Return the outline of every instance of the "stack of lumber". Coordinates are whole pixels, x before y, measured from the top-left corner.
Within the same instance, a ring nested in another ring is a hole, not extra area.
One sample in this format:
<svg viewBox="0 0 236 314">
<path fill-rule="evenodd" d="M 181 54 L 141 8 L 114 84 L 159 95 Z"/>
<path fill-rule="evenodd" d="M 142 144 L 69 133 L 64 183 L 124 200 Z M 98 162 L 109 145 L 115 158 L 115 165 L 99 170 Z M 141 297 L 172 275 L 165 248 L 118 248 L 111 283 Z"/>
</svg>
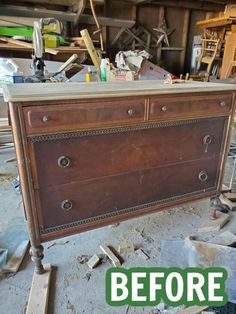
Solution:
<svg viewBox="0 0 236 314">
<path fill-rule="evenodd" d="M 8 118 L 0 118 L 0 149 L 5 148 L 12 147 L 13 145 L 13 141 L 11 127 L 9 125 Z"/>
</svg>

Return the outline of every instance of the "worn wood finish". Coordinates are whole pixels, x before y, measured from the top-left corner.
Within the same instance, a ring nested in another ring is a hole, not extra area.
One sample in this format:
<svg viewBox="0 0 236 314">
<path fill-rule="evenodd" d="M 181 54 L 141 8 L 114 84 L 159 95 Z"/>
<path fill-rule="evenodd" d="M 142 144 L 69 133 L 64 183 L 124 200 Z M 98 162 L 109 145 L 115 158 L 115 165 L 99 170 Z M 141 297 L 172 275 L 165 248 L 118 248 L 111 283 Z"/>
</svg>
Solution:
<svg viewBox="0 0 236 314">
<path fill-rule="evenodd" d="M 61 105 L 49 106 L 46 108 L 42 106 L 24 108 L 24 111 L 26 122 L 27 133 L 38 133 L 52 132 L 57 131 L 59 127 L 65 130 L 69 130 L 79 128 L 95 127 L 101 125 L 108 125 L 112 122 L 116 124 L 133 122 L 140 122 L 144 120 L 144 99 L 137 101 L 123 101 L 111 101 L 103 102 L 105 101 L 77 104 L 73 104 L 66 106 Z"/>
<path fill-rule="evenodd" d="M 43 248 L 39 243 L 99 227 L 119 221 L 157 211 L 179 204 L 217 194 L 222 184 L 223 170 L 229 143 L 230 127 L 233 120 L 235 87 L 230 85 L 189 83 L 172 86 L 167 86 L 159 82 L 153 81 L 111 84 L 54 84 L 10 86 L 4 88 L 5 97 L 10 103 L 10 111 L 26 215 L 28 222 L 32 247 L 31 254 L 38 273 L 43 272 L 42 260 L 43 256 Z"/>
<path fill-rule="evenodd" d="M 159 98 L 150 98 L 150 119 L 161 119 L 159 120 L 170 118 L 180 118 L 186 115 L 190 115 L 194 116 L 195 114 L 202 115 L 206 115 L 214 113 L 215 115 L 220 114 L 226 114 L 230 112 L 232 103 L 232 95 L 229 94 L 227 95 L 218 94 L 209 98 L 210 97 L 205 96 L 189 97 L 178 97 L 174 99 L 170 97 L 165 99 Z"/>
<path fill-rule="evenodd" d="M 203 120 L 191 125 L 191 132 L 189 132 L 189 125 L 175 126 L 169 128 L 163 127 L 140 131 L 92 136 L 88 142 L 88 136 L 62 140 L 36 142 L 31 145 L 33 182 L 36 189 L 46 186 L 53 186 L 57 181 L 57 184 L 62 184 L 81 181 L 108 176 L 112 176 L 122 173 L 128 173 L 136 170 L 141 171 L 145 169 L 154 168 L 160 166 L 166 166 L 191 160 L 213 157 L 220 154 L 222 138 L 225 125 L 225 118 L 221 118 L 210 120 Z M 69 165 L 63 169 L 58 163 L 62 155 L 69 159 Z M 213 141 L 208 145 L 204 144 L 204 138 L 209 135 Z M 50 159 L 47 157 L 50 150 Z M 177 134 L 178 140 L 175 139 Z"/>
</svg>

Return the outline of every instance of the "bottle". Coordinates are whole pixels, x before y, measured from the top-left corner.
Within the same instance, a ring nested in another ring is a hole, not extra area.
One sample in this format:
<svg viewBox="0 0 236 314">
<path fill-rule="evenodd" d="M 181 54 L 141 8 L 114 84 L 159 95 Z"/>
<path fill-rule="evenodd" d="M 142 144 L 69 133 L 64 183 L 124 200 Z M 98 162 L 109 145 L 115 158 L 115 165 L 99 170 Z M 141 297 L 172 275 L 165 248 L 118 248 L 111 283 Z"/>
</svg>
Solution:
<svg viewBox="0 0 236 314">
<path fill-rule="evenodd" d="M 107 76 L 106 69 L 107 61 L 106 59 L 102 59 L 101 62 L 100 69 L 101 81 L 107 81 Z"/>
<path fill-rule="evenodd" d="M 86 74 L 86 82 L 91 82 L 91 67 L 88 67 L 88 72 Z"/>
</svg>

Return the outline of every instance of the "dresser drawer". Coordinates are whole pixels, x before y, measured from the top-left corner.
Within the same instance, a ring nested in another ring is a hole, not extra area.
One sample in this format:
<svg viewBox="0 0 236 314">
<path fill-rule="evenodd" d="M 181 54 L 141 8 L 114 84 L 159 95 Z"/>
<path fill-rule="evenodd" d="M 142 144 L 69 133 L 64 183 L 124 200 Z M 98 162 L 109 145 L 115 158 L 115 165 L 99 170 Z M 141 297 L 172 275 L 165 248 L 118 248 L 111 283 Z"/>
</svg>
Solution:
<svg viewBox="0 0 236 314">
<path fill-rule="evenodd" d="M 221 115 L 228 115 L 231 109 L 232 101 L 232 95 L 228 94 L 221 94 L 223 95 L 218 95 L 181 97 L 182 96 L 173 98 L 174 97 L 169 98 L 161 97 L 150 97 L 150 106 L 149 119 L 152 120 L 179 119 L 182 118 L 202 116 L 209 116 L 218 114 Z"/>
<path fill-rule="evenodd" d="M 163 204 L 175 199 L 183 199 L 195 195 L 202 195 L 206 192 L 215 190 L 218 177 L 218 167 L 219 157 L 207 159 L 159 168 L 146 169 L 139 171 L 80 182 L 74 182 L 58 186 L 43 187 L 38 191 L 40 219 L 41 230 L 76 222 L 83 224 L 88 220 L 93 219 L 101 219 L 108 215 L 115 215 L 125 213 L 134 212 L 139 209 L 146 208 L 144 212 L 148 212 L 148 207 Z"/>
<path fill-rule="evenodd" d="M 79 129 L 85 128 L 118 124 L 122 123 L 139 122 L 144 121 L 144 105 L 145 101 L 141 99 L 142 100 L 121 100 L 94 102 L 90 102 L 74 104 L 40 106 L 38 106 L 23 108 L 26 128 L 28 134 L 40 132 L 46 132 Z"/>
<path fill-rule="evenodd" d="M 227 119 L 222 117 L 213 119 L 203 119 L 193 122 L 179 125 L 175 123 L 167 127 L 161 124 L 157 124 L 155 128 L 141 130 L 84 136 L 82 132 L 70 134 L 57 135 L 55 140 L 45 140 L 40 137 L 40 141 L 35 141 L 31 146 L 33 174 L 34 188 L 40 188 L 43 186 L 48 186 L 67 183 L 74 181 L 80 181 L 130 172 L 137 171 L 152 167 L 157 167 L 215 156 L 220 154 L 222 139 Z M 50 151 L 50 159 L 47 153 Z"/>
</svg>

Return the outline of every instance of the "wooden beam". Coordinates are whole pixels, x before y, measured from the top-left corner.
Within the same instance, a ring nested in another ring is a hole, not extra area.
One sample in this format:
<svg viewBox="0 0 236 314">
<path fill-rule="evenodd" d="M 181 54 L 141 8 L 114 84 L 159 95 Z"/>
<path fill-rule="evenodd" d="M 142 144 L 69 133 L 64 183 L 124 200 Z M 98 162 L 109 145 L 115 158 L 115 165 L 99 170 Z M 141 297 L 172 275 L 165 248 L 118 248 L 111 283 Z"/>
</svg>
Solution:
<svg viewBox="0 0 236 314">
<path fill-rule="evenodd" d="M 146 4 L 147 3 L 149 4 L 173 7 L 192 9 L 208 11 L 224 11 L 225 7 L 225 3 L 213 3 L 209 1 L 205 1 L 187 0 L 175 0 L 177 1 L 171 0 L 119 0 L 119 1 L 123 1 L 132 3 L 136 3 L 138 5 Z M 118 1 L 118 0 L 114 0 L 117 1 Z"/>
<path fill-rule="evenodd" d="M 136 21 L 128 20 L 117 19 L 105 17 L 98 17 L 99 24 L 102 26 L 118 27 L 122 27 L 129 28 L 133 27 Z M 95 23 L 94 19 L 92 15 L 82 14 L 80 19 L 80 23 L 89 24 L 94 25 Z"/>
<path fill-rule="evenodd" d="M 10 5 L 0 4 L 0 9 L 1 15 L 6 15 L 15 16 L 20 17 L 18 16 L 25 17 L 38 17 L 36 18 L 52 17 L 56 18 L 62 21 L 74 22 L 77 18 L 77 14 L 75 13 L 63 11 L 50 10 L 42 8 L 24 7 L 25 6 Z"/>
<path fill-rule="evenodd" d="M 23 0 L 25 1 L 21 1 L 23 2 L 35 4 L 45 4 L 52 5 L 69 6 L 73 6 L 75 2 L 78 2 L 75 0 Z"/>
</svg>

